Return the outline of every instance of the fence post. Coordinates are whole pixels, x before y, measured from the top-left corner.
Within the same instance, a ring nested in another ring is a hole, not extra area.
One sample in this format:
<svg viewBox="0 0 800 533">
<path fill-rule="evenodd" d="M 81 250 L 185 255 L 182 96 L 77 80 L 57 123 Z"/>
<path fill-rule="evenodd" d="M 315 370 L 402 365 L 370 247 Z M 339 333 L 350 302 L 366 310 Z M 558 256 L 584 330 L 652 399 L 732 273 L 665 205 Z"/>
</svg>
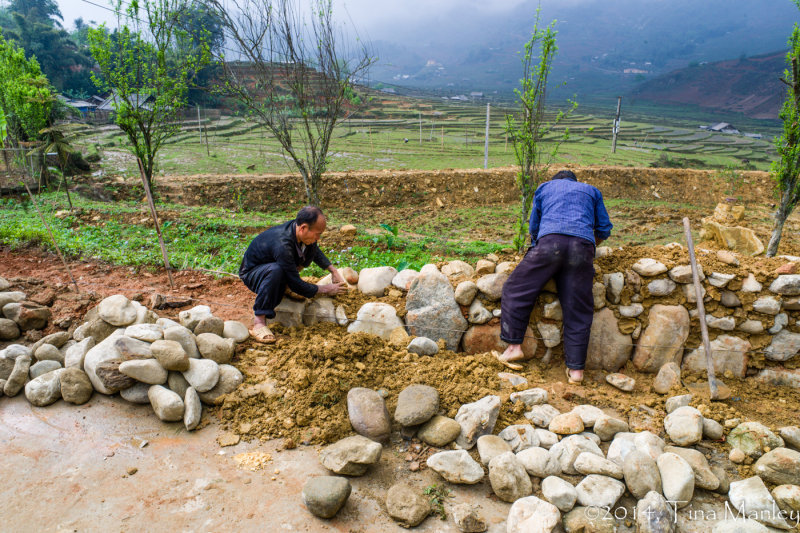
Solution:
<svg viewBox="0 0 800 533">
<path fill-rule="evenodd" d="M 145 191 L 157 234 L 162 256 L 169 281 L 170 287 L 173 291 L 175 287 L 170 268 L 167 252 L 161 231 L 153 198 L 144 170 L 141 160 L 137 157 L 137 162 Z"/>
</svg>

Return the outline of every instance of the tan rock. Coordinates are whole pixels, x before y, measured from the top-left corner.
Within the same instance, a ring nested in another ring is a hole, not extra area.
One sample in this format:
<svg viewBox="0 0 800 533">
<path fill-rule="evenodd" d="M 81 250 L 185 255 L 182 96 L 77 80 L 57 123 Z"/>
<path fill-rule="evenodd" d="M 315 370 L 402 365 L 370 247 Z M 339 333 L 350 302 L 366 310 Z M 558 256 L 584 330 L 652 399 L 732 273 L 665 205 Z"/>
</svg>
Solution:
<svg viewBox="0 0 800 533">
<path fill-rule="evenodd" d="M 595 313 L 591 329 L 586 365 L 586 369 L 601 369 L 611 372 L 615 372 L 625 364 L 630 358 L 633 348 L 631 337 L 620 332 L 618 322 L 612 310 L 605 308 Z"/>
<path fill-rule="evenodd" d="M 669 362 L 680 363 L 684 345 L 689 333 L 690 324 L 688 311 L 682 306 L 675 306 L 655 305 L 650 310 L 648 318 L 648 325 L 638 342 L 633 357 L 633 362 L 636 368 L 641 371 L 655 373 L 665 364 Z"/>
</svg>

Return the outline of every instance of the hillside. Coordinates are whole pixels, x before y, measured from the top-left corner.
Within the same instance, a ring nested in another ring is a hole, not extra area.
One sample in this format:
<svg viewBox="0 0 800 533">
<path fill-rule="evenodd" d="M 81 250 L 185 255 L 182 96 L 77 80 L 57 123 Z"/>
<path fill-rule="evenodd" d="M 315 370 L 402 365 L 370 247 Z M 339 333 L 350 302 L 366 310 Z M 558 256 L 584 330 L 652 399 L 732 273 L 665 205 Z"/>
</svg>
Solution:
<svg viewBox="0 0 800 533">
<path fill-rule="evenodd" d="M 690 104 L 714 110 L 738 112 L 753 118 L 766 119 L 776 119 L 785 95 L 785 86 L 779 80 L 785 67 L 785 52 L 776 52 L 760 56 L 696 65 L 676 70 L 645 82 L 631 93 L 631 97 L 662 103 Z"/>
</svg>

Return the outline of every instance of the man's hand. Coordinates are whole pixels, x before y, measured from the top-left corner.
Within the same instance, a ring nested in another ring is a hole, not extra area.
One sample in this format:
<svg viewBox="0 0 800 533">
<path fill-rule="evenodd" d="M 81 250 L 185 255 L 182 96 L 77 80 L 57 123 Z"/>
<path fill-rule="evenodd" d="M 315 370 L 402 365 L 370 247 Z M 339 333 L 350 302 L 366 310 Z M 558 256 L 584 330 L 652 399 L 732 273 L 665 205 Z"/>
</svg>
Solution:
<svg viewBox="0 0 800 533">
<path fill-rule="evenodd" d="M 345 284 L 345 288 L 347 285 L 345 281 L 339 272 L 335 267 L 331 266 L 329 269 L 330 273 L 331 271 L 332 278 L 332 282 L 338 284 Z"/>
<path fill-rule="evenodd" d="M 343 281 L 319 286 L 318 293 L 325 295 L 337 295 L 341 293 L 346 290 L 346 285 Z"/>
</svg>

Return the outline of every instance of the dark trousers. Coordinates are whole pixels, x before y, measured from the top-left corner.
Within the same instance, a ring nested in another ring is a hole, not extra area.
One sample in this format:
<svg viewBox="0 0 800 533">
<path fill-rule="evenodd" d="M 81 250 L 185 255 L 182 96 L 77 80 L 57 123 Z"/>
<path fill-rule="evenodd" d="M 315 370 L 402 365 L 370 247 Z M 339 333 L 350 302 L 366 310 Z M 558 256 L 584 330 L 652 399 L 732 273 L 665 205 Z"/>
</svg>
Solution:
<svg viewBox="0 0 800 533">
<path fill-rule="evenodd" d="M 267 318 L 274 318 L 276 314 L 274 310 L 283 298 L 287 285 L 285 275 L 280 266 L 276 263 L 269 263 L 255 267 L 239 278 L 253 292 L 257 294 L 253 308 L 255 316 L 263 316 Z"/>
<path fill-rule="evenodd" d="M 592 291 L 594 272 L 593 261 L 595 253 L 595 245 L 586 239 L 558 234 L 552 234 L 541 237 L 535 247 L 530 248 L 523 259 L 504 284 L 501 303 L 501 339 L 510 344 L 521 344 L 536 301 L 543 287 L 551 278 L 555 279 L 563 316 L 563 343 L 566 366 L 572 369 L 584 369 L 594 309 Z"/>
</svg>

